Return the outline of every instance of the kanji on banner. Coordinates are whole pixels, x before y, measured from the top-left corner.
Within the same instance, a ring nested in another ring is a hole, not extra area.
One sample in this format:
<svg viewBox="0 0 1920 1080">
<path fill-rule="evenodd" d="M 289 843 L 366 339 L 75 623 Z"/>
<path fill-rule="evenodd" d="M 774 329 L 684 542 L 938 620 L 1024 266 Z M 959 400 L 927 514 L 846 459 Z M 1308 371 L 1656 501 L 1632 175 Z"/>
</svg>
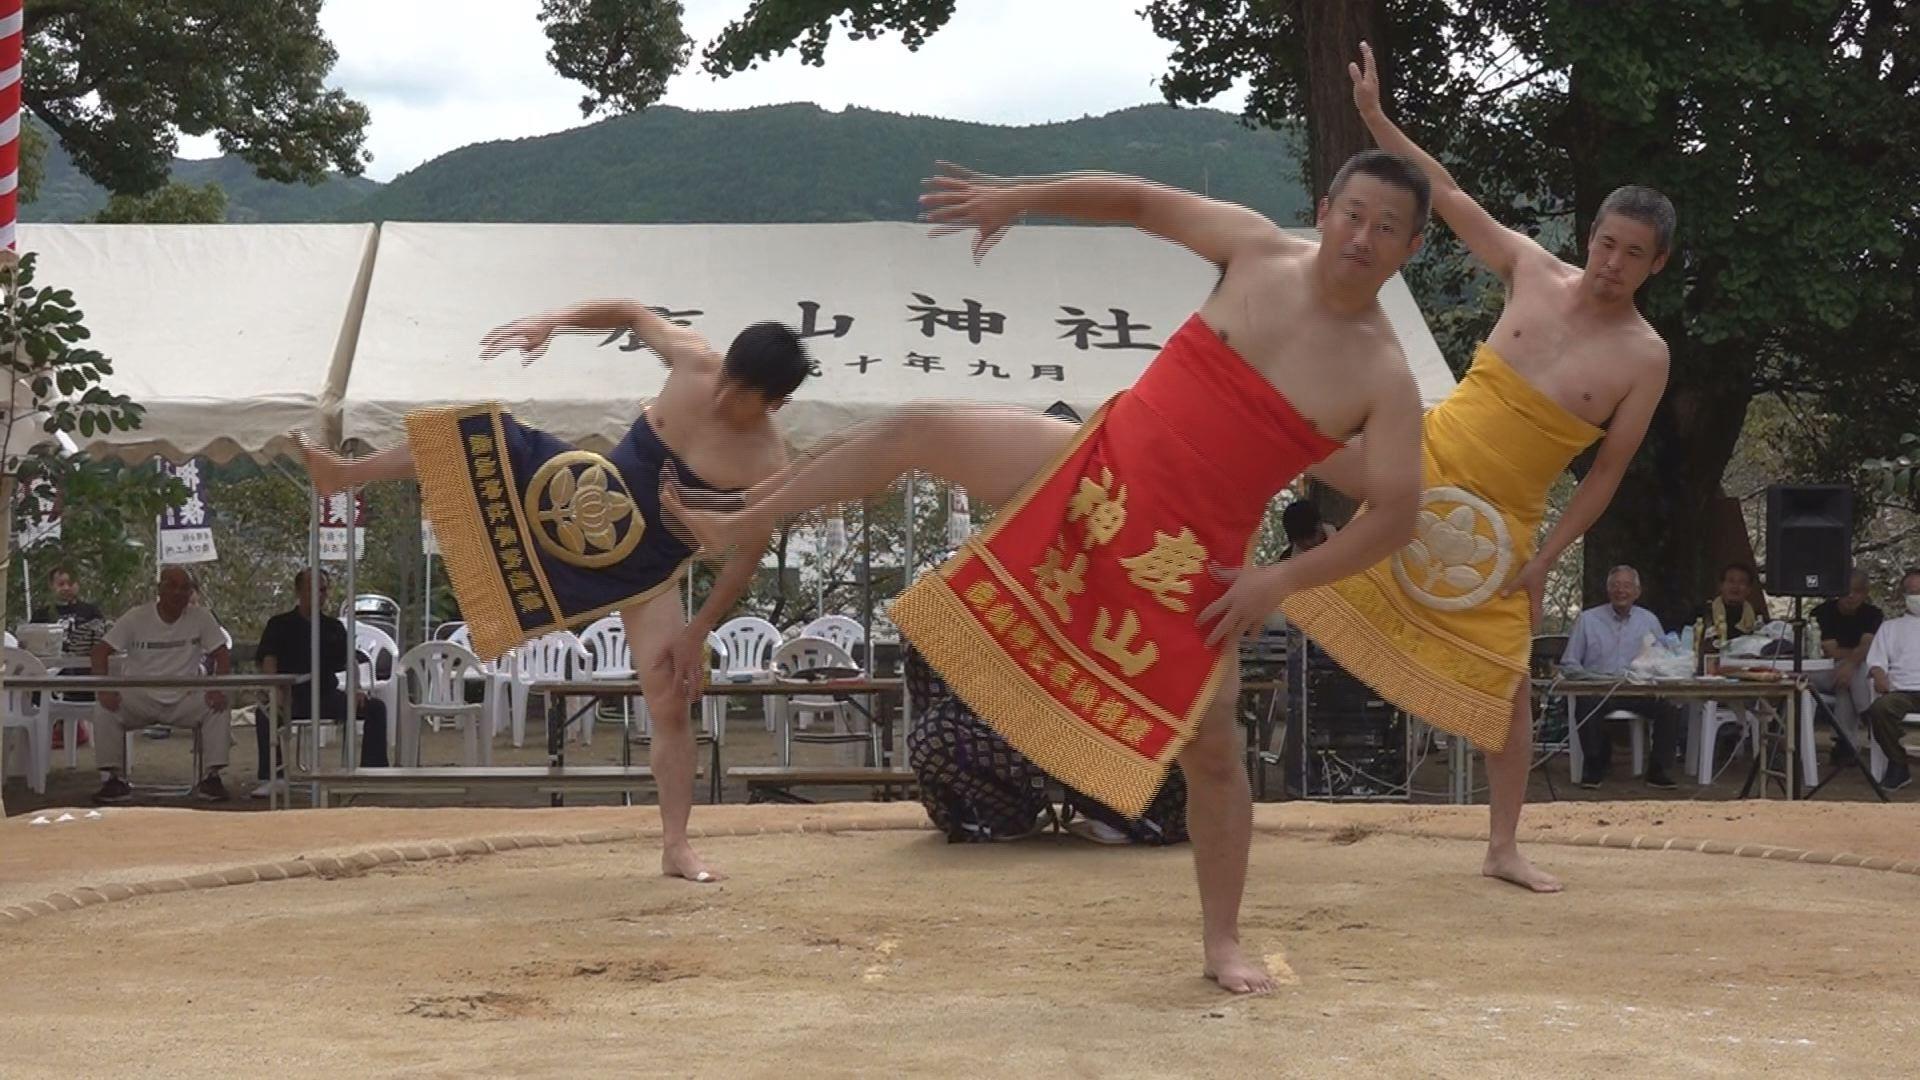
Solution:
<svg viewBox="0 0 1920 1080">
<path fill-rule="evenodd" d="M 62 500 L 58 492 L 47 493 L 52 489 L 37 485 L 30 491 L 23 486 L 17 497 L 20 504 L 16 510 L 22 525 L 14 534 L 14 546 L 19 550 L 28 551 L 43 543 L 60 539 L 62 535 L 61 513 L 63 509 Z"/>
<path fill-rule="evenodd" d="M 337 493 L 321 500 L 320 529 L 320 558 L 324 561 L 345 562 L 348 558 L 347 526 L 350 510 L 354 521 L 354 554 L 356 559 L 364 554 L 366 526 L 368 522 L 368 504 L 363 491 L 351 497 L 356 501 L 350 502 L 347 493 Z"/>
<path fill-rule="evenodd" d="M 965 491 L 956 485 L 949 488 L 949 503 L 946 536 L 948 545 L 956 547 L 965 542 L 972 532 L 969 500 Z"/>
<path fill-rule="evenodd" d="M 212 530 L 213 512 L 208 500 L 209 489 L 202 465 L 197 459 L 176 467 L 163 460 L 159 463 L 163 472 L 185 484 L 189 496 L 180 507 L 165 511 L 158 519 L 160 565 L 207 562 L 218 559 Z"/>
<path fill-rule="evenodd" d="M 423 520 L 421 524 L 421 532 L 422 554 L 428 556 L 436 556 L 440 554 L 438 543 L 429 522 Z"/>
</svg>

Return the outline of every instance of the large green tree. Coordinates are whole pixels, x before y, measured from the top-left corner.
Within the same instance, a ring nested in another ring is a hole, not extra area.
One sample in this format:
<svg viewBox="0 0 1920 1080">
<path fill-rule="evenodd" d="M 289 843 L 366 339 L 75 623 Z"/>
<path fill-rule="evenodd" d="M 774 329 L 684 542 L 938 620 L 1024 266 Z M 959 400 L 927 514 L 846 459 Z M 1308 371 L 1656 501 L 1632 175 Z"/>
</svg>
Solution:
<svg viewBox="0 0 1920 1080">
<path fill-rule="evenodd" d="M 364 143 L 369 110 L 342 90 L 325 85 L 338 54 L 319 26 L 320 0 L 33 0 L 25 9 L 24 109 L 49 129 L 86 176 L 115 194 L 144 195 L 164 186 L 180 135 L 213 135 L 224 152 L 238 155 L 266 180 L 318 184 L 330 170 L 359 176 L 369 159 Z M 682 5 L 676 0 L 541 0 L 538 16 L 551 43 L 548 60 L 560 74 L 583 84 L 582 114 L 630 112 L 659 99 L 669 77 L 689 61 L 692 43 L 681 27 Z M 45 148 L 40 133 L 30 126 L 23 132 L 22 196 L 32 201 Z"/>
<path fill-rule="evenodd" d="M 1308 179 L 1322 190 L 1329 168 L 1355 145 L 1339 59 L 1359 31 L 1381 51 L 1394 116 L 1496 214 L 1577 263 L 1601 199 L 1620 183 L 1649 183 L 1672 195 L 1682 220 L 1678 249 L 1668 271 L 1645 290 L 1641 305 L 1672 348 L 1672 380 L 1641 455 L 1586 547 L 1590 592 L 1613 562 L 1641 565 L 1652 597 L 1672 611 L 1701 595 L 1726 549 L 1701 542 L 1723 500 L 1720 481 L 1754 399 L 1771 394 L 1793 404 L 1810 474 L 1844 479 L 1893 442 L 1920 404 L 1920 363 L 1913 312 L 1920 265 L 1920 13 L 1902 0 L 1688 0 L 1664 4 L 1513 3 L 1508 0 L 1149 0 L 1144 11 L 1176 51 L 1161 88 L 1172 102 L 1205 101 L 1242 78 L 1251 86 L 1247 119 L 1274 127 L 1304 123 L 1309 139 Z M 836 24 L 856 38 L 896 31 L 913 45 L 948 22 L 955 4 L 938 0 L 757 0 L 703 52 L 710 72 L 733 72 L 793 47 L 818 64 Z M 1408 271 L 1448 355 L 1461 362 L 1498 310 L 1498 291 L 1444 237 Z"/>
<path fill-rule="evenodd" d="M 26 6 L 23 107 L 53 131 L 82 172 L 111 191 L 141 195 L 163 185 L 180 135 L 214 135 L 224 151 L 240 155 L 267 179 L 318 183 L 329 168 L 357 176 L 368 158 L 363 143 L 368 110 L 341 91 L 323 85 L 337 54 L 318 26 L 319 0 L 39 0 Z"/>
</svg>

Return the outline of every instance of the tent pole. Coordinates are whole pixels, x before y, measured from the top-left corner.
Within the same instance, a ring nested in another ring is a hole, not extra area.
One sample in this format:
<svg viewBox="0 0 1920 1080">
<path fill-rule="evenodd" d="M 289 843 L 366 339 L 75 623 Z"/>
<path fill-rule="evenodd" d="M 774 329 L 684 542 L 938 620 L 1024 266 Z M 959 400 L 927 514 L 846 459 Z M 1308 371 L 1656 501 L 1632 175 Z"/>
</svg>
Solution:
<svg viewBox="0 0 1920 1080">
<path fill-rule="evenodd" d="M 350 770 L 358 765 L 357 743 L 355 732 L 357 713 L 357 614 L 358 510 L 359 488 L 348 490 L 346 501 L 347 595 L 345 629 L 347 644 L 345 679 L 346 696 L 342 754 L 343 767 Z"/>
</svg>

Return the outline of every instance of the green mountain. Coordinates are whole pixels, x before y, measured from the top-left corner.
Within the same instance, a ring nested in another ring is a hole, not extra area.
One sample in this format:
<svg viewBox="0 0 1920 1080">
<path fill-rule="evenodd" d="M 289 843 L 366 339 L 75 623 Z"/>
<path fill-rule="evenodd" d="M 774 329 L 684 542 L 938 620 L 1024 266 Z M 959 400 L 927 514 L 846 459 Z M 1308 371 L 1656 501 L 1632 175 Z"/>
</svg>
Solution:
<svg viewBox="0 0 1920 1080">
<path fill-rule="evenodd" d="M 1295 224 L 1307 206 L 1295 140 L 1280 132 L 1250 129 L 1225 112 L 1144 106 L 1069 122 L 1007 127 L 856 109 L 833 113 L 808 103 L 697 113 L 665 106 L 546 136 L 472 145 L 424 163 L 340 215 L 343 220 L 579 222 L 811 222 L 913 219 L 923 179 L 936 160 L 952 160 L 989 173 L 1018 175 L 1092 168 L 1133 174 L 1248 204 L 1284 224 Z"/>
<path fill-rule="evenodd" d="M 199 187 L 210 182 L 219 184 L 228 197 L 228 220 L 232 222 L 298 222 L 334 220 L 347 208 L 359 203 L 384 186 L 374 180 L 333 175 L 317 187 L 260 180 L 249 165 L 235 155 L 216 158 L 197 160 L 175 159 L 171 173 L 172 179 Z M 107 192 L 83 175 L 49 131 L 41 129 L 47 143 L 44 177 L 37 200 L 20 206 L 20 220 L 27 222 L 75 222 L 85 220 L 106 206 Z"/>
<path fill-rule="evenodd" d="M 991 173 L 1017 176 L 1092 168 L 1138 175 L 1250 205 L 1283 224 L 1298 224 L 1310 203 L 1301 187 L 1297 141 L 1285 133 L 1247 128 L 1229 113 L 1144 106 L 1069 122 L 1007 127 L 850 108 L 837 114 L 806 103 L 724 112 L 695 112 L 664 106 L 547 136 L 477 144 L 440 156 L 386 184 L 337 176 L 317 187 L 263 182 L 237 157 L 175 162 L 173 178 L 191 184 L 219 183 L 228 194 L 230 221 L 799 222 L 909 220 L 917 216 L 921 182 L 937 160 L 951 160 Z M 82 176 L 52 139 L 39 199 L 21 209 L 25 221 L 78 221 L 102 208 L 106 193 Z"/>
</svg>

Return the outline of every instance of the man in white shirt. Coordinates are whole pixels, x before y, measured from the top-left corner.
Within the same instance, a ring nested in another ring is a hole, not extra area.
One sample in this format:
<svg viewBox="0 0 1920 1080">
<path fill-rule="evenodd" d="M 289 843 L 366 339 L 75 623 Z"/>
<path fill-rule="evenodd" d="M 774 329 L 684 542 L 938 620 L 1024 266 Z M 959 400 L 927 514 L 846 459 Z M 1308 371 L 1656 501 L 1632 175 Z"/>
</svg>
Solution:
<svg viewBox="0 0 1920 1080">
<path fill-rule="evenodd" d="M 1665 633 L 1657 617 L 1636 603 L 1641 593 L 1640 577 L 1634 567 L 1623 565 L 1612 568 L 1607 579 L 1608 603 L 1581 612 L 1575 623 L 1560 662 L 1568 677 L 1623 677 L 1649 636 L 1658 639 Z M 1666 772 L 1676 756 L 1680 724 L 1672 704 L 1657 698 L 1634 702 L 1634 710 L 1649 714 L 1653 724 L 1652 755 L 1646 767 L 1646 782 L 1655 788 L 1671 789 L 1676 786 Z M 1583 775 L 1574 779 L 1584 788 L 1597 788 L 1608 770 L 1612 751 L 1610 733 L 1595 704 L 1583 709 L 1577 698 L 1573 704 L 1584 761 Z"/>
<path fill-rule="evenodd" d="M 228 674 L 232 659 L 221 628 L 208 608 L 190 603 L 196 591 L 191 576 L 181 567 L 167 567 L 161 575 L 157 602 L 137 607 L 124 614 L 92 651 L 92 673 L 105 676 L 117 653 L 116 674 L 131 676 L 192 676 L 201 674 L 203 662 L 210 660 L 215 674 Z M 102 786 L 93 798 L 96 803 L 127 802 L 132 791 L 125 779 L 125 730 L 159 724 L 193 729 L 205 771 L 193 790 L 196 797 L 220 802 L 230 797 L 219 775 L 229 759 L 230 723 L 224 692 L 165 689 L 131 689 L 121 692 L 101 691 L 96 723 L 95 756 L 104 775 Z"/>
<path fill-rule="evenodd" d="M 1902 576 L 1902 616 L 1884 621 L 1870 646 L 1865 663 L 1878 696 L 1863 714 L 1888 762 L 1881 784 L 1890 791 L 1912 783 L 1910 760 L 1901 742 L 1903 720 L 1908 714 L 1920 712 L 1920 568 L 1908 568 Z"/>
</svg>

